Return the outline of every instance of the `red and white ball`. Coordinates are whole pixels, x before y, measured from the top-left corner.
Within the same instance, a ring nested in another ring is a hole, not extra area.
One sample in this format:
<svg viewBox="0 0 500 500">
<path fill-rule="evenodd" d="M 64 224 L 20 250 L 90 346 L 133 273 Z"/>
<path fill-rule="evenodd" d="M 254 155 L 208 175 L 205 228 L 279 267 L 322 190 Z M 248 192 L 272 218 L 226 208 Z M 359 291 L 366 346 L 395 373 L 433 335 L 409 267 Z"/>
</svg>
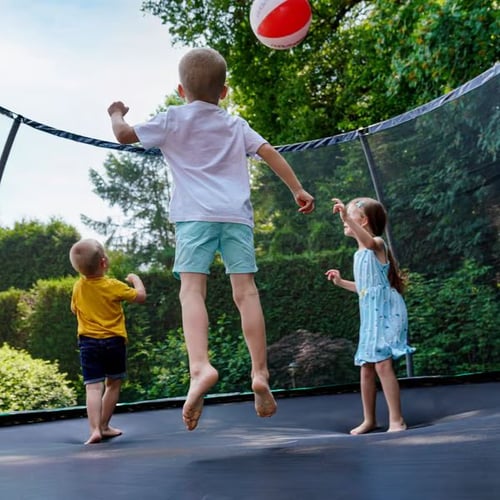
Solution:
<svg viewBox="0 0 500 500">
<path fill-rule="evenodd" d="M 308 0 L 254 0 L 251 7 L 250 14 L 250 22 L 252 30 L 260 42 L 268 47 L 279 50 L 283 50 L 291 48 L 299 44 L 307 35 L 312 18 L 312 12 Z"/>
</svg>

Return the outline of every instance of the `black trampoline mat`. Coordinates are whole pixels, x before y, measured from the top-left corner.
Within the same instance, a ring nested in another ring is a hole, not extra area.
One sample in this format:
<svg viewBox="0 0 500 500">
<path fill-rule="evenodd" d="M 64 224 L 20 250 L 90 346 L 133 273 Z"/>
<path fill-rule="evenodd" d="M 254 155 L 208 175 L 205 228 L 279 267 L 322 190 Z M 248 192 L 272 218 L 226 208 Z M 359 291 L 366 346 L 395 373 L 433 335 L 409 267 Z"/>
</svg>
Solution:
<svg viewBox="0 0 500 500">
<path fill-rule="evenodd" d="M 257 418 L 251 401 L 207 404 L 197 430 L 187 432 L 182 423 L 180 408 L 116 413 L 111 424 L 124 430 L 123 436 L 95 445 L 82 445 L 88 436 L 87 420 L 82 418 L 0 427 L 0 500 L 81 500 L 85 499 L 194 500 L 498 500 L 500 496 L 500 382 L 479 383 L 407 388 L 402 389 L 403 412 L 410 429 L 399 433 L 387 433 L 387 412 L 382 393 L 378 393 L 378 414 L 380 431 L 360 436 L 350 436 L 347 431 L 361 422 L 361 401 L 358 393 L 278 398 L 278 413 L 270 419 Z"/>
</svg>

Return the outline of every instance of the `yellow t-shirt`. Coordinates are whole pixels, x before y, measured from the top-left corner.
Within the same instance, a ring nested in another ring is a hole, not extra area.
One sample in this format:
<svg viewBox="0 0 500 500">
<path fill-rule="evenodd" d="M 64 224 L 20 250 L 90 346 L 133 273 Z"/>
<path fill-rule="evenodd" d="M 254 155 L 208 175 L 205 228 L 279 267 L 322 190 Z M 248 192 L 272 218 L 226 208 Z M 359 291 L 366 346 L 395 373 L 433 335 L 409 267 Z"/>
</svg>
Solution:
<svg viewBox="0 0 500 500">
<path fill-rule="evenodd" d="M 94 278 L 82 277 L 74 284 L 71 301 L 71 309 L 76 315 L 78 323 L 78 335 L 83 335 L 95 338 L 106 338 L 116 336 L 121 336 L 127 339 L 127 333 L 125 325 L 125 317 L 121 301 L 133 302 L 137 296 L 137 290 L 123 282 L 106 276 Z"/>
</svg>

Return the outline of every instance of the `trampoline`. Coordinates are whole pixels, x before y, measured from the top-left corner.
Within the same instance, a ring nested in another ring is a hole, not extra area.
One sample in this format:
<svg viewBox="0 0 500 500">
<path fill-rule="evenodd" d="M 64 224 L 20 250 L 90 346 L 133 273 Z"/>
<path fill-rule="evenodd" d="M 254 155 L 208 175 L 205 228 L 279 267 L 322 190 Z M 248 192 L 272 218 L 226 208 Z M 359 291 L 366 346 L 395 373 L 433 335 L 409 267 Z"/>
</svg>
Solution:
<svg viewBox="0 0 500 500">
<path fill-rule="evenodd" d="M 361 417 L 360 394 L 332 389 L 292 391 L 278 395 L 278 413 L 270 419 L 257 418 L 250 399 L 220 398 L 207 402 L 199 427 L 191 433 L 184 429 L 181 417 L 181 401 L 151 405 L 149 410 L 120 406 L 112 424 L 123 429 L 124 435 L 99 444 L 83 446 L 88 431 L 86 418 L 60 418 L 45 422 L 0 426 L 0 498 L 7 500 L 131 499 L 152 500 L 435 500 L 498 500 L 500 492 L 500 380 L 489 380 L 401 380 L 402 403 L 409 430 L 399 433 L 386 433 L 387 415 L 383 395 L 378 393 L 378 414 L 381 430 L 360 436 L 349 436 L 348 431 Z"/>
</svg>

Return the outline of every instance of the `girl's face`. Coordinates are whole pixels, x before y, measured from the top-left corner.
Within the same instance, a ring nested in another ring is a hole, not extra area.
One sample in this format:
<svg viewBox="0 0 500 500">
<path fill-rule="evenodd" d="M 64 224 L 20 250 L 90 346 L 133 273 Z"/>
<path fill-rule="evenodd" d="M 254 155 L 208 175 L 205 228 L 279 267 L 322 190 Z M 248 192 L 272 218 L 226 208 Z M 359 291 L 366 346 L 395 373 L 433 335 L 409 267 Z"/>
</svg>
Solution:
<svg viewBox="0 0 500 500">
<path fill-rule="evenodd" d="M 354 204 L 349 204 L 346 208 L 347 216 L 352 220 L 364 228 L 367 223 L 367 218 L 364 214 L 361 209 Z M 355 237 L 350 227 L 344 222 L 343 224 L 345 236 Z"/>
</svg>

